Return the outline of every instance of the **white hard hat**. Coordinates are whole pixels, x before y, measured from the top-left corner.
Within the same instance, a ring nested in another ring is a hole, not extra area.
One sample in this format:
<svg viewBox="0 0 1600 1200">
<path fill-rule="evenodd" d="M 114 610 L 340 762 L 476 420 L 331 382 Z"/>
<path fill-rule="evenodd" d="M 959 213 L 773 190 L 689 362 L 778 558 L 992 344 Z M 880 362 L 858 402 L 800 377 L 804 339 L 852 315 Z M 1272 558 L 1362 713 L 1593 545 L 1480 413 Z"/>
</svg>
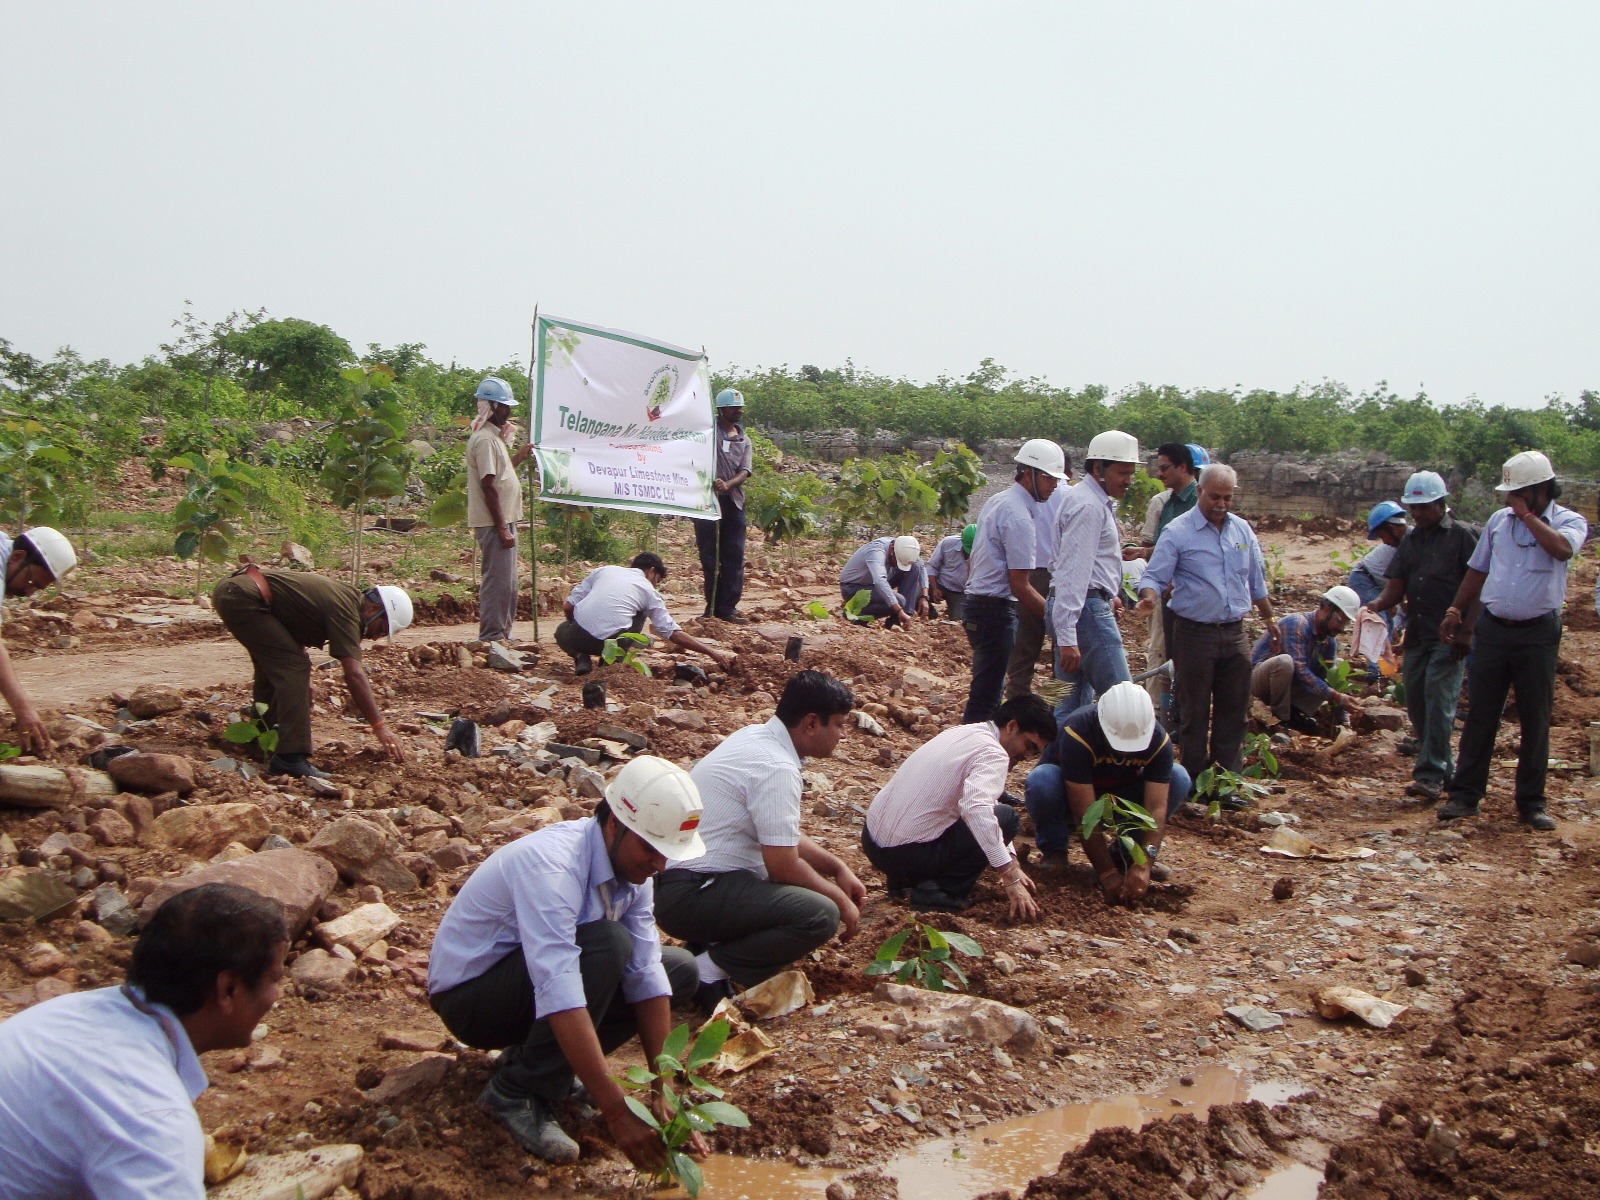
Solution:
<svg viewBox="0 0 1600 1200">
<path fill-rule="evenodd" d="M 1031 439 L 1020 446 L 1014 460 L 1017 464 L 1041 470 L 1059 480 L 1066 479 L 1064 453 L 1058 444 L 1047 439 Z"/>
<path fill-rule="evenodd" d="M 77 566 L 76 553 L 67 538 L 55 529 L 47 527 L 35 527 L 23 531 L 21 536 L 28 541 L 51 574 L 54 580 L 58 581 Z"/>
<path fill-rule="evenodd" d="M 1495 491 L 1504 493 L 1535 485 L 1555 478 L 1555 473 L 1548 457 L 1539 451 L 1524 451 L 1513 456 L 1504 463 L 1502 473 L 1502 482 L 1496 486 Z"/>
<path fill-rule="evenodd" d="M 1412 474 L 1408 479 L 1401 498 L 1401 505 L 1415 505 L 1428 504 L 1447 497 L 1449 493 L 1444 480 L 1438 473 L 1430 471 L 1419 471 Z"/>
<path fill-rule="evenodd" d="M 476 399 L 512 406 L 518 403 L 508 383 L 499 377 L 489 376 L 481 381 L 474 394 Z"/>
<path fill-rule="evenodd" d="M 908 535 L 902 535 L 895 538 L 893 545 L 893 553 L 898 567 L 902 570 L 908 569 L 911 565 L 919 561 L 921 554 L 920 544 L 915 537 Z"/>
<path fill-rule="evenodd" d="M 1138 463 L 1142 461 L 1140 457 L 1137 438 L 1133 435 L 1117 430 L 1111 430 L 1096 435 L 1090 442 L 1085 456 L 1086 460 L 1099 460 L 1122 463 Z"/>
<path fill-rule="evenodd" d="M 1335 585 L 1322 595 L 1322 599 L 1332 604 L 1352 622 L 1356 621 L 1361 605 L 1360 596 L 1351 588 L 1344 585 Z"/>
<path fill-rule="evenodd" d="M 1099 723 L 1111 747 L 1118 752 L 1130 753 L 1144 750 L 1150 745 L 1155 725 L 1155 716 L 1153 704 L 1147 691 L 1129 681 L 1123 681 L 1110 688 L 1098 699 L 1097 706 Z"/>
<path fill-rule="evenodd" d="M 388 632 L 391 637 L 412 624 L 414 613 L 413 605 L 409 596 L 402 588 L 391 585 L 381 585 L 376 588 L 388 622 Z"/>
<path fill-rule="evenodd" d="M 607 787 L 605 796 L 609 809 L 623 826 L 636 834 L 670 861 L 676 862 L 699 857 L 705 853 L 705 845 L 697 830 L 703 811 L 703 804 L 696 786 L 689 774 L 673 763 L 659 757 L 643 755 L 628 762 Z"/>
</svg>

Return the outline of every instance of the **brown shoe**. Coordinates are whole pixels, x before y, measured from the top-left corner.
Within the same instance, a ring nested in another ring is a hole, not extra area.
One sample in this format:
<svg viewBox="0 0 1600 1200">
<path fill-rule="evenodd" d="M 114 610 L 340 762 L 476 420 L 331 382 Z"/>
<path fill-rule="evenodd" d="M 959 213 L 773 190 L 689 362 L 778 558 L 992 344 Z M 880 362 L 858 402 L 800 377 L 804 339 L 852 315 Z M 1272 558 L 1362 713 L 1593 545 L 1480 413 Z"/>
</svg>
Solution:
<svg viewBox="0 0 1600 1200">
<path fill-rule="evenodd" d="M 1404 788 L 1404 795 L 1416 797 L 1426 805 L 1437 803 L 1442 797 L 1443 791 L 1441 784 L 1430 780 L 1414 780 Z"/>
</svg>

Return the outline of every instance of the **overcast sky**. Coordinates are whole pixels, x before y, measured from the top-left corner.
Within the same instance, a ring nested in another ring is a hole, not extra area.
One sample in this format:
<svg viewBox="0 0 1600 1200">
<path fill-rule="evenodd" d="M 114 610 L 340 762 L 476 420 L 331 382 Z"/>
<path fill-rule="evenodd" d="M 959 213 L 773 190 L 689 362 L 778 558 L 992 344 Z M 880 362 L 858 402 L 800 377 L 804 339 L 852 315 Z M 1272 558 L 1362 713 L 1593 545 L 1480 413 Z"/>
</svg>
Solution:
<svg viewBox="0 0 1600 1200">
<path fill-rule="evenodd" d="M 545 311 L 709 349 L 714 367 L 844 363 L 919 380 L 969 373 L 984 356 L 1056 384 L 1287 387 L 1331 377 L 1360 390 L 1379 380 L 1447 402 L 1538 404 L 1546 394 L 1600 387 L 1600 70 L 1600 3 L 1422 3 L 776 4 L 0 3 L 0 106 L 7 171 L 0 193 L 0 336 L 37 355 L 64 345 L 124 362 L 154 351 L 186 298 L 209 320 L 241 307 L 327 323 L 355 344 L 423 341 L 434 358 L 486 365 L 526 354 L 534 303 Z"/>
</svg>

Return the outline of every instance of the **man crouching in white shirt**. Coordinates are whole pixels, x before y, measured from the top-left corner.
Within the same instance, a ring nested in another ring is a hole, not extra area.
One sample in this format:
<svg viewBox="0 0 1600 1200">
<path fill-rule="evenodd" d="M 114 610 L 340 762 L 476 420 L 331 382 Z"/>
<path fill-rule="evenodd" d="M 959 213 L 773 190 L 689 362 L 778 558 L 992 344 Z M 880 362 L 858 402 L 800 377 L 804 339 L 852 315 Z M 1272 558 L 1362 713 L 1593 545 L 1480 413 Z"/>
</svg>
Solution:
<svg viewBox="0 0 1600 1200">
<path fill-rule="evenodd" d="M 991 720 L 948 728 L 913 753 L 869 805 L 862 836 L 862 848 L 871 863 L 885 874 L 892 899 L 904 895 L 913 910 L 959 911 L 967 907 L 971 890 L 986 867 L 996 870 L 1005 888 L 1011 919 L 1035 919 L 1039 912 L 1030 894 L 1035 886 L 1013 857 L 1010 846 L 1020 822 L 1016 807 L 1001 802 L 1009 770 L 1024 758 L 1036 759 L 1057 734 L 1051 707 L 1035 694 L 1024 694 L 1002 703 Z"/>
<path fill-rule="evenodd" d="M 637 1034 L 649 1063 L 659 1057 L 671 1024 L 670 1007 L 692 1003 L 698 983 L 693 958 L 685 950 L 661 947 L 654 917 L 652 879 L 668 862 L 693 858 L 705 852 L 699 833 L 702 804 L 689 774 L 667 760 L 643 755 L 626 764 L 611 783 L 592 818 L 553 824 L 500 848 L 478 867 L 451 903 L 434 938 L 429 967 L 430 1004 L 453 1035 L 471 1047 L 503 1050 L 494 1077 L 478 1099 L 527 1151 L 549 1162 L 570 1163 L 579 1158 L 579 1146 L 557 1123 L 552 1108 L 569 1097 L 575 1074 L 601 1113 L 617 1146 L 641 1169 L 655 1170 L 665 1153 L 658 1134 L 628 1110 L 622 1089 L 608 1072 L 604 1056 Z M 706 1150 L 697 1136 L 693 1152 Z"/>
<path fill-rule="evenodd" d="M 593 569 L 573 590 L 563 605 L 566 618 L 555 630 L 554 637 L 559 646 L 574 658 L 574 675 L 588 674 L 593 668 L 592 656 L 602 654 L 605 642 L 623 633 L 640 633 L 647 616 L 656 634 L 674 645 L 706 655 L 726 670 L 737 659 L 733 653 L 713 649 L 682 630 L 671 617 L 657 589 L 669 575 L 662 558 L 647 551 L 636 556 L 627 567 L 607 565 Z"/>
<path fill-rule="evenodd" d="M 255 1027 L 278 1000 L 288 937 L 280 904 L 236 885 L 217 883 L 182 891 L 157 908 L 136 944 L 124 986 L 69 994 L 40 1003 L 0 1024 L 0 1192 L 9 1200 L 63 1200 L 88 1197 L 142 1200 L 203 1200 L 205 1136 L 192 1103 L 209 1084 L 197 1056 L 211 1050 L 248 1047 Z"/>
<path fill-rule="evenodd" d="M 845 939 L 855 934 L 866 889 L 845 863 L 800 832 L 803 758 L 832 756 L 853 707 L 852 694 L 842 682 L 821 672 L 806 669 L 789 678 L 770 721 L 738 730 L 692 768 L 692 776 L 706 805 L 702 832 L 707 849 L 704 857 L 664 872 L 658 882 L 657 915 L 662 929 L 697 951 L 700 1008 L 708 1010 L 736 984 L 748 989 L 830 941 L 842 925 Z"/>
</svg>

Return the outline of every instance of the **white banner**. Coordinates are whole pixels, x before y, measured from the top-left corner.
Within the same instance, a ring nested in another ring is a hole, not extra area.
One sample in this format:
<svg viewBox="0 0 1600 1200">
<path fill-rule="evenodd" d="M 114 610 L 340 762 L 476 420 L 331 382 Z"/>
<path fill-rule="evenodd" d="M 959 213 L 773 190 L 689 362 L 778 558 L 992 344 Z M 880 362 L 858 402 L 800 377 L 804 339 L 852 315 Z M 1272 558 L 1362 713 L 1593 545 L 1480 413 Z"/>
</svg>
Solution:
<svg viewBox="0 0 1600 1200">
<path fill-rule="evenodd" d="M 536 322 L 534 413 L 531 434 L 540 469 L 543 501 L 623 509 L 667 515 L 716 517 L 714 413 L 706 355 L 618 331 L 542 316 Z"/>
</svg>

